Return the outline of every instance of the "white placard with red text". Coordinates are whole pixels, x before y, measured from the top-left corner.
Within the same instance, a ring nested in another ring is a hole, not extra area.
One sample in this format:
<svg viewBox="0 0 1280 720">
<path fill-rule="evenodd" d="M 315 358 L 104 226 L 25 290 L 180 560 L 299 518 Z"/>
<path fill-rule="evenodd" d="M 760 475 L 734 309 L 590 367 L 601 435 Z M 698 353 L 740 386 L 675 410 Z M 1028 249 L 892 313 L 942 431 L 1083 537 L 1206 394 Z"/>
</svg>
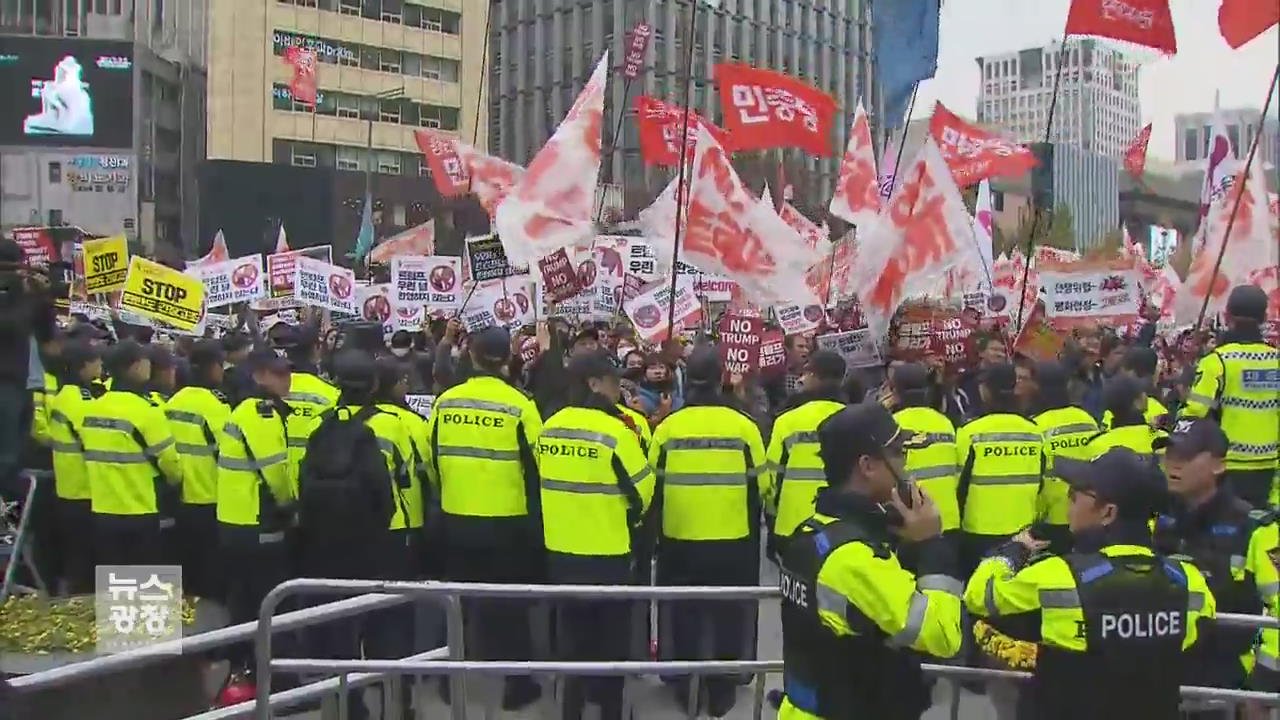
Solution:
<svg viewBox="0 0 1280 720">
<path fill-rule="evenodd" d="M 395 301 L 404 305 L 423 305 L 433 309 L 450 310 L 458 308 L 462 301 L 462 274 L 459 258 L 450 256 L 398 256 L 391 260 L 391 281 L 395 288 Z"/>
<path fill-rule="evenodd" d="M 835 352 L 843 357 L 849 367 L 854 368 L 875 367 L 883 364 L 880 350 L 868 329 L 863 329 L 833 334 L 821 335 L 816 338 L 817 347 L 821 350 L 829 350 Z"/>
<path fill-rule="evenodd" d="M 187 270 L 186 274 L 200 279 L 205 288 L 205 308 L 215 308 L 239 302 L 259 300 L 265 298 L 268 292 L 267 275 L 263 268 L 261 253 L 224 261 L 208 263 Z"/>
<path fill-rule="evenodd" d="M 1108 270 L 1104 268 L 1069 271 L 1046 270 L 1042 267 L 1039 274 L 1041 285 L 1045 292 L 1046 317 L 1056 324 L 1105 319 L 1116 324 L 1129 322 L 1138 316 L 1142 301 L 1142 293 L 1139 285 L 1140 275 L 1137 269 Z"/>
<path fill-rule="evenodd" d="M 667 339 L 669 314 L 671 305 L 671 287 L 669 283 L 656 283 L 632 299 L 624 303 L 625 312 L 635 326 L 637 333 L 645 342 L 652 343 Z M 697 325 L 700 319 L 701 309 L 691 283 L 677 281 L 676 286 L 674 319 L 676 330 L 690 329 Z"/>
<path fill-rule="evenodd" d="M 350 314 L 356 314 L 355 299 L 356 283 L 353 271 L 304 256 L 298 256 L 295 261 L 293 286 L 296 299 L 305 305 L 327 308 L 335 312 Z"/>
</svg>

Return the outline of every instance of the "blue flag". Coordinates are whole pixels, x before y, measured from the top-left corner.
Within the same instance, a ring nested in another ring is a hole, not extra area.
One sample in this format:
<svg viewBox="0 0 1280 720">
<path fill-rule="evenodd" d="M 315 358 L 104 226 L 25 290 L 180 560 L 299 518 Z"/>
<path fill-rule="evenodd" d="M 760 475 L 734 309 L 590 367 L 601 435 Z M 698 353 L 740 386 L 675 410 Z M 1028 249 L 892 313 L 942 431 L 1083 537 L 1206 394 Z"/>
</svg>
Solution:
<svg viewBox="0 0 1280 720">
<path fill-rule="evenodd" d="M 372 201 L 370 193 L 365 194 L 361 223 L 353 255 L 357 264 L 362 263 L 373 247 L 374 241 L 374 229 L 372 221 Z"/>
<path fill-rule="evenodd" d="M 876 70 L 884 100 L 885 127 L 894 128 L 903 125 L 907 104 L 916 83 L 932 77 L 936 73 L 939 44 L 940 0 L 892 0 L 892 2 L 877 2 L 873 11 L 873 40 L 877 66 Z"/>
</svg>

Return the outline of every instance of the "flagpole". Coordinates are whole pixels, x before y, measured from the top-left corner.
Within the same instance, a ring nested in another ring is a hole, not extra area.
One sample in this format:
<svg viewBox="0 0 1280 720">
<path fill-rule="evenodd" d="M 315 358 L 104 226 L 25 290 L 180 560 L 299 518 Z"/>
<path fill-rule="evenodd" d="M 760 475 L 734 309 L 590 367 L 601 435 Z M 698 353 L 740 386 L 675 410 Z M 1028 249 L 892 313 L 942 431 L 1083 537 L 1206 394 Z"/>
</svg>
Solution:
<svg viewBox="0 0 1280 720">
<path fill-rule="evenodd" d="M 1253 141 L 1239 183 L 1239 187 L 1228 223 L 1225 229 L 1223 241 L 1217 256 L 1206 294 L 1193 329 L 1193 333 L 1199 330 L 1207 311 L 1210 298 L 1225 255 L 1226 249 L 1246 191 L 1246 185 L 1263 133 L 1258 131 Z M 1277 86 L 1280 81 L 1280 63 L 1278 63 L 1272 77 L 1261 116 L 1265 120 L 1269 111 Z"/>
<path fill-rule="evenodd" d="M 692 0 L 690 11 L 688 44 L 685 69 L 684 100 L 684 114 L 682 126 L 680 160 L 676 198 L 676 220 L 673 245 L 667 336 L 670 340 L 674 335 L 674 321 L 678 276 L 677 269 L 678 265 L 682 225 L 684 221 L 685 196 L 688 147 L 688 135 L 691 115 L 690 108 L 692 84 L 692 68 L 696 41 L 698 10 L 702 0 Z"/>
<path fill-rule="evenodd" d="M 892 197 L 893 190 L 896 184 L 896 178 L 901 167 L 902 158 L 908 134 L 910 119 L 913 113 L 918 92 L 919 82 L 914 84 L 907 111 L 903 124 L 902 131 L 902 136 L 899 141 L 895 158 L 894 171 L 890 178 L 889 197 Z"/>
<path fill-rule="evenodd" d="M 1025 301 L 1025 292 L 1028 281 L 1036 235 L 1044 209 L 1035 200 L 1033 192 L 1033 216 L 1028 239 L 1023 275 L 1019 288 L 1019 306 L 1016 323 L 1017 328 L 1022 326 Z M 1062 76 L 1068 55 L 1066 43 L 1069 36 L 1064 29 L 1056 64 L 1055 78 L 1049 107 L 1044 139 L 1044 143 L 1049 143 L 1058 100 Z"/>
</svg>

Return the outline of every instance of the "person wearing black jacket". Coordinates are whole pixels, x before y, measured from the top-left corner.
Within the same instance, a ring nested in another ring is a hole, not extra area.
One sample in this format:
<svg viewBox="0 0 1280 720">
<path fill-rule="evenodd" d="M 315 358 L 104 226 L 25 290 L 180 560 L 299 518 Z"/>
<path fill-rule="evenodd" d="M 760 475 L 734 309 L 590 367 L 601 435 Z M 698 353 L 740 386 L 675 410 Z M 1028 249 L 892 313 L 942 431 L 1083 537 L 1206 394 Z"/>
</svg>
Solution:
<svg viewBox="0 0 1280 720">
<path fill-rule="evenodd" d="M 32 359 L 39 360 L 35 345 L 49 340 L 55 331 L 54 310 L 48 275 L 24 265 L 22 248 L 10 239 L 0 239 L 0 496 L 19 497 L 25 494 L 25 488 L 19 487 L 17 477 L 31 422 L 31 399 L 28 390 L 43 387 L 43 372 L 32 372 Z"/>
</svg>

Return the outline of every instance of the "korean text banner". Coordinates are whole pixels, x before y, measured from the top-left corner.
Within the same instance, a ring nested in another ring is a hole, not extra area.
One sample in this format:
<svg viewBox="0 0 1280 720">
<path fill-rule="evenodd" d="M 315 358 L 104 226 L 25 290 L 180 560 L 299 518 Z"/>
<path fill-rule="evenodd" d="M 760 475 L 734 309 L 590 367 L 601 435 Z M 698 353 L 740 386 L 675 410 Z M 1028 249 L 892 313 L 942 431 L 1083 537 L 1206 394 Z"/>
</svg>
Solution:
<svg viewBox="0 0 1280 720">
<path fill-rule="evenodd" d="M 716 68 L 716 79 L 719 84 L 725 129 L 731 134 L 734 148 L 740 150 L 786 147 L 797 147 L 819 156 L 831 155 L 830 142 L 835 103 L 830 95 L 785 74 L 738 64 L 718 64 Z"/>
<path fill-rule="evenodd" d="M 198 280 L 166 266 L 135 256 L 130 263 L 120 307 L 166 323 L 182 330 L 192 330 L 200 323 L 204 301 L 204 285 Z"/>
<path fill-rule="evenodd" d="M 930 124 L 930 131 L 958 186 L 962 188 L 993 176 L 1018 176 L 1039 164 L 1034 154 L 1028 149 L 968 123 L 937 102 Z"/>
<path fill-rule="evenodd" d="M 668 317 L 672 293 L 670 283 L 655 283 L 655 285 L 624 303 L 625 312 L 634 324 L 639 335 L 645 342 L 654 343 L 668 338 Z M 691 284 L 677 282 L 674 317 L 676 330 L 691 329 L 697 325 L 701 316 L 701 310 Z"/>
<path fill-rule="evenodd" d="M 1038 267 L 1041 285 L 1045 292 L 1046 317 L 1057 327 L 1083 321 L 1095 322 L 1100 319 L 1116 323 L 1130 322 L 1138 317 L 1142 301 L 1142 294 L 1139 287 L 1139 273 L 1130 263 L 1121 261 L 1112 263 L 1078 263 L 1071 265 L 1041 263 Z"/>
<path fill-rule="evenodd" d="M 431 170 L 432 177 L 438 190 L 443 197 L 455 197 L 467 193 L 471 178 L 469 171 L 460 156 L 454 139 L 432 130 L 421 129 L 414 131 L 415 140 L 426 159 Z"/>
<path fill-rule="evenodd" d="M 327 264 L 332 262 L 332 249 L 330 245 L 322 245 L 272 254 L 267 257 L 267 270 L 270 281 L 270 298 L 292 298 L 294 294 L 295 263 L 298 258 L 305 257 L 321 261 Z"/>
<path fill-rule="evenodd" d="M 208 263 L 189 269 L 186 274 L 199 279 L 204 284 L 206 308 L 215 308 L 239 302 L 258 300 L 267 297 L 267 277 L 262 265 L 263 257 L 260 253 L 224 261 Z"/>
<path fill-rule="evenodd" d="M 657 99 L 642 95 L 636 98 L 636 107 L 641 155 L 647 165 L 675 166 L 679 164 L 682 150 L 679 139 L 685 128 L 686 119 L 680 108 Z M 704 126 L 723 147 L 731 148 L 730 139 L 726 132 L 701 116 L 695 111 L 690 111 L 688 119 L 688 132 L 686 138 L 686 157 L 692 157 L 696 145 L 697 129 Z"/>
<path fill-rule="evenodd" d="M 356 286 L 354 274 L 351 270 L 307 257 L 298 257 L 295 263 L 295 278 L 294 285 L 295 297 L 305 305 L 327 308 L 332 311 L 352 315 L 356 314 L 355 297 Z"/>
<path fill-rule="evenodd" d="M 817 337 L 817 345 L 819 350 L 830 350 L 842 356 L 850 367 L 857 368 L 878 366 L 883 364 L 880 352 L 868 329 L 863 329 L 833 334 L 822 335 Z"/>
<path fill-rule="evenodd" d="M 486 236 L 466 239 L 465 249 L 471 280 L 479 282 L 513 276 L 516 272 L 509 262 L 501 241 L 494 233 Z"/>
<path fill-rule="evenodd" d="M 130 267 L 127 241 L 123 234 L 102 239 L 85 241 L 83 246 L 86 293 L 103 293 L 118 290 L 125 286 L 126 275 Z"/>
<path fill-rule="evenodd" d="M 450 310 L 459 307 L 462 301 L 462 276 L 460 259 L 452 256 L 402 256 L 391 259 L 391 279 L 394 286 L 396 303 L 406 305 L 423 305 L 435 310 Z"/>
</svg>

